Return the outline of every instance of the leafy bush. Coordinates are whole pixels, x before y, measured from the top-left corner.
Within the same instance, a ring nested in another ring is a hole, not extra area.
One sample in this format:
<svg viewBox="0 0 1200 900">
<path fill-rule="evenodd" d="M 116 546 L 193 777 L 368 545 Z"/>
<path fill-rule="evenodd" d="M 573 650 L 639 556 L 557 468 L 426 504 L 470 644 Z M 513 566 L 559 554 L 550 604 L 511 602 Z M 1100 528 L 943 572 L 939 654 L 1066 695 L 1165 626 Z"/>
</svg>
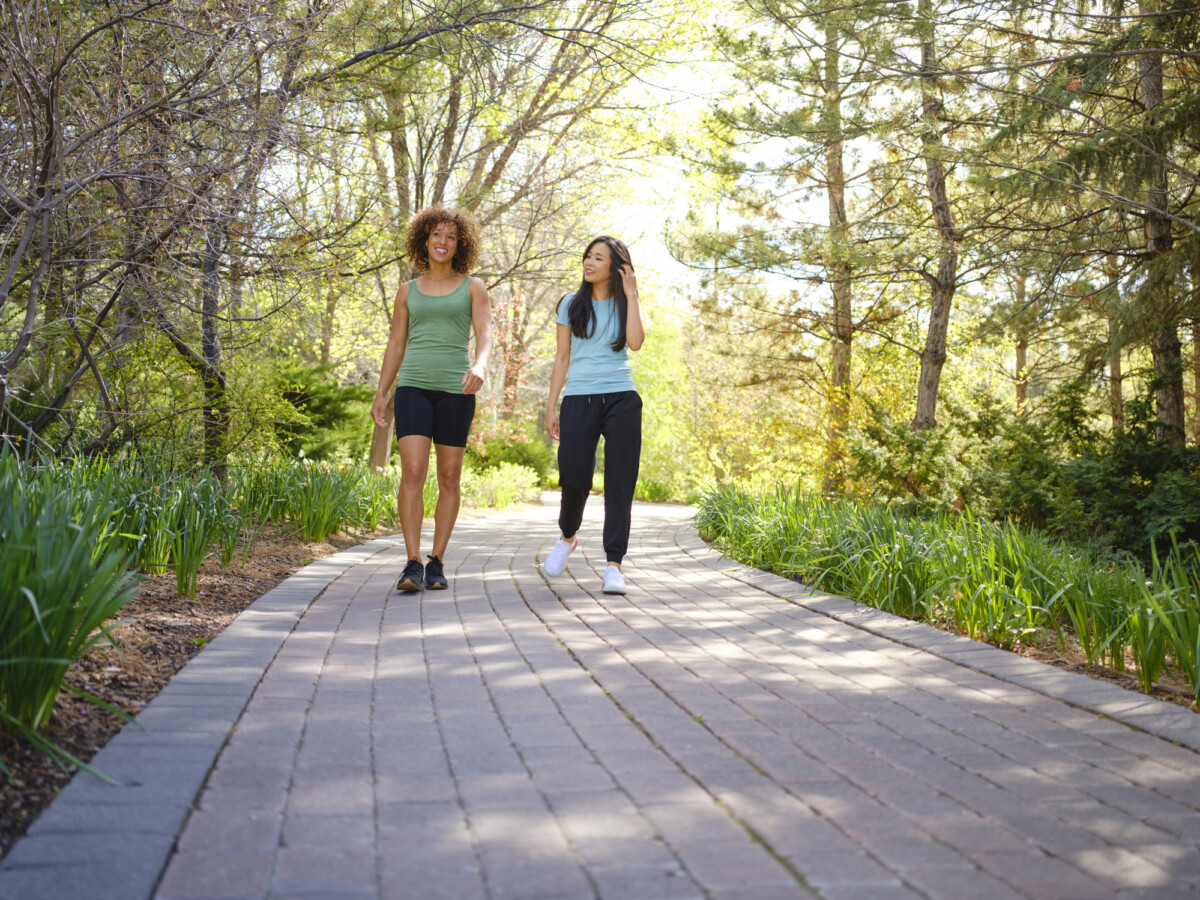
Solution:
<svg viewBox="0 0 1200 900">
<path fill-rule="evenodd" d="M 670 483 L 643 478 L 639 479 L 635 487 L 634 498 L 646 502 L 666 502 L 673 499 L 673 491 Z"/>
<path fill-rule="evenodd" d="M 1014 521 L 1077 542 L 1094 542 L 1149 562 L 1155 546 L 1165 553 L 1172 533 L 1181 542 L 1200 542 L 1200 450 L 1175 446 L 1158 438 L 1150 402 L 1128 402 L 1125 428 L 1103 433 L 1091 425 L 1096 415 L 1086 405 L 1086 386 L 1073 382 L 1049 397 L 1039 416 L 1020 417 L 985 396 L 968 408 L 946 401 L 942 426 L 921 433 L 873 408 L 869 422 L 850 435 L 850 491 L 861 500 L 889 503 L 896 510 L 930 513 L 961 510 L 998 521 Z"/>
<path fill-rule="evenodd" d="M 1181 542 L 1200 542 L 1200 450 L 1175 446 L 1157 437 L 1148 403 L 1127 403 L 1127 427 L 1104 436 L 1062 465 L 1058 483 L 1076 499 L 1077 509 L 1071 517 L 1051 522 L 1053 530 L 1071 537 L 1091 536 L 1149 561 L 1155 546 L 1165 553 L 1172 532 Z"/>
<path fill-rule="evenodd" d="M 131 599 L 134 587 L 125 556 L 115 540 L 116 495 L 105 484 L 97 488 L 73 484 L 50 468 L 34 472 L 6 451 L 0 455 L 0 529 L 0 725 L 23 734 L 36 746 L 61 761 L 79 762 L 35 733 L 47 722 L 67 668 L 96 643 L 112 639 L 103 625 Z"/>
<path fill-rule="evenodd" d="M 292 363 L 281 367 L 277 375 L 278 394 L 298 413 L 293 420 L 275 422 L 275 431 L 283 448 L 292 455 L 321 460 L 331 458 L 340 452 L 347 452 L 353 456 L 365 456 L 372 435 L 367 413 L 375 392 L 362 385 L 342 386 L 332 376 L 330 366 L 308 366 Z"/>
<path fill-rule="evenodd" d="M 944 427 L 917 432 L 907 422 L 894 419 L 884 409 L 871 405 L 871 417 L 860 429 L 852 430 L 848 436 L 851 461 L 849 473 L 854 492 L 868 501 L 890 502 L 910 511 L 933 511 L 947 509 L 960 504 L 960 494 L 968 469 L 956 448 L 960 436 L 955 429 Z"/>
<path fill-rule="evenodd" d="M 463 499 L 468 505 L 503 509 L 517 502 L 532 502 L 538 498 L 538 475 L 532 468 L 504 462 L 479 471 L 463 470 Z"/>
<path fill-rule="evenodd" d="M 467 451 L 467 465 L 474 470 L 483 471 L 501 466 L 506 463 L 524 467 L 533 470 L 537 477 L 539 485 L 548 486 L 548 478 L 556 463 L 555 451 L 549 446 L 539 439 L 520 441 L 514 441 L 501 438 L 493 438 L 483 442 L 482 451 L 470 446 Z"/>
</svg>

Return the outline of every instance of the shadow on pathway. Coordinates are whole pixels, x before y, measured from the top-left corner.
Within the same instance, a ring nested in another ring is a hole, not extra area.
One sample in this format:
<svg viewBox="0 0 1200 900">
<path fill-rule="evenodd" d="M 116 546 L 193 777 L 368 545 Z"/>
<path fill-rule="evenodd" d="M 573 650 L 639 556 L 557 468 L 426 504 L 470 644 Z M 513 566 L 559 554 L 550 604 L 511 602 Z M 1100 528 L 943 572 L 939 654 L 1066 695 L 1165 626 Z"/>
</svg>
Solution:
<svg viewBox="0 0 1200 900">
<path fill-rule="evenodd" d="M 452 544 L 451 590 L 414 596 L 393 591 L 404 553 L 398 538 L 379 540 L 310 566 L 259 600 L 185 669 L 139 718 L 145 730 L 126 728 L 93 762 L 122 785 L 77 776 L 0 866 L 0 896 L 8 900 L 315 898 L 735 900 L 890 898 L 1200 898 L 1200 758 L 1196 715 L 833 598 L 799 595 L 795 584 L 722 561 L 697 538 L 684 508 L 637 506 L 625 598 L 601 594 L 598 510 L 592 510 L 566 576 L 547 582 L 536 566 L 555 536 L 553 509 L 460 522 Z"/>
</svg>

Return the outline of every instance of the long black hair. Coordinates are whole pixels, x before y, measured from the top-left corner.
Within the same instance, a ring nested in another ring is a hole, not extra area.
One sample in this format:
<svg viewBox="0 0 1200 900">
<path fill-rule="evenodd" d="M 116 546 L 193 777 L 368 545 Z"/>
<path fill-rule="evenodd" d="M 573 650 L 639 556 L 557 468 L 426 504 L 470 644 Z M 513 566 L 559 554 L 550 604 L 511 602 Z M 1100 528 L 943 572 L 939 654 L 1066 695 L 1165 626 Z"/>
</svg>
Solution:
<svg viewBox="0 0 1200 900">
<path fill-rule="evenodd" d="M 612 350 L 618 352 L 626 346 L 627 301 L 620 272 L 621 265 L 627 265 L 632 269 L 631 257 L 628 249 L 622 241 L 609 236 L 601 235 L 592 240 L 585 249 L 582 259 L 586 260 L 588 254 L 597 243 L 605 243 L 610 251 L 610 286 L 618 317 L 618 333 L 611 345 Z M 568 305 L 568 318 L 572 334 L 580 338 L 590 338 L 595 332 L 597 319 L 592 299 L 592 285 L 584 279 Z"/>
</svg>

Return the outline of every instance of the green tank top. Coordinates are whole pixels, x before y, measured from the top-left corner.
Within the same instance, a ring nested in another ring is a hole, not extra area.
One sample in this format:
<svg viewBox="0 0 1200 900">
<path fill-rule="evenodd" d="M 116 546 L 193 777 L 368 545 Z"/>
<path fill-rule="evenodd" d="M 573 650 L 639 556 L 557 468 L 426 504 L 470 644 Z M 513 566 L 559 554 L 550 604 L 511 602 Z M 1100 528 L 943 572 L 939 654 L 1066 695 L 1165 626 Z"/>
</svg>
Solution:
<svg viewBox="0 0 1200 900">
<path fill-rule="evenodd" d="M 462 393 L 462 379 L 470 364 L 468 345 L 472 322 L 472 306 L 469 291 L 470 277 L 445 296 L 430 296 L 421 292 L 415 279 L 410 281 L 407 301 L 408 319 L 408 333 L 407 346 L 398 376 L 397 385 Z"/>
</svg>

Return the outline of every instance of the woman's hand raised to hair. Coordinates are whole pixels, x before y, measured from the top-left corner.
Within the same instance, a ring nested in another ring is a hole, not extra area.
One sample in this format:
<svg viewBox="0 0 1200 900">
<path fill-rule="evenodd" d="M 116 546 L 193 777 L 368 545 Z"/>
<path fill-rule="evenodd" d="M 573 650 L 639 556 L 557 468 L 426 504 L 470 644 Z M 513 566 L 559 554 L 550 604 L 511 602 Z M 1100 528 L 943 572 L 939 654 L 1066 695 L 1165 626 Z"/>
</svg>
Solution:
<svg viewBox="0 0 1200 900">
<path fill-rule="evenodd" d="M 622 280 L 622 284 L 626 297 L 637 298 L 637 277 L 631 264 L 622 264 L 618 270 Z"/>
</svg>

